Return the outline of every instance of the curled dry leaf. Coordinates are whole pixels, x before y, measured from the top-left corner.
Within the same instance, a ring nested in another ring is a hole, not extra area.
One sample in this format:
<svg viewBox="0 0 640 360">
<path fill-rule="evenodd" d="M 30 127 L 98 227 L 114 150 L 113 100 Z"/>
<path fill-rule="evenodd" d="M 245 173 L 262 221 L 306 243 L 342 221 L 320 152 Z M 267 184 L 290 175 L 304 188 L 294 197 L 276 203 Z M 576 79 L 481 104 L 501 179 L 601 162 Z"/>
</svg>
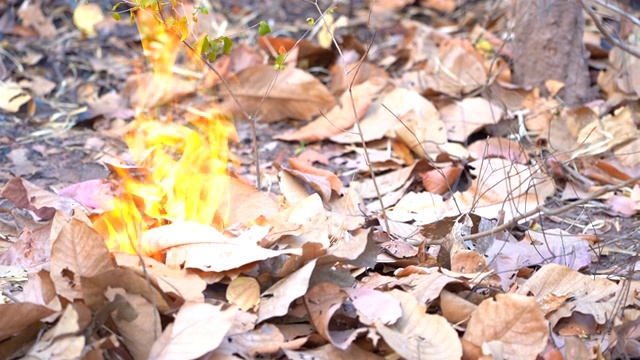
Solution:
<svg viewBox="0 0 640 360">
<path fill-rule="evenodd" d="M 518 289 L 517 294 L 532 294 L 539 303 L 551 294 L 560 295 L 560 296 L 570 294 L 574 300 L 564 304 L 553 313 L 553 319 L 549 318 L 553 326 L 558 319 L 570 316 L 573 311 L 594 316 L 597 323 L 602 324 L 613 317 L 617 304 L 618 295 L 621 290 L 619 285 L 607 279 L 599 277 L 594 278 L 580 273 L 568 267 L 555 264 L 549 264 L 542 267 Z"/>
<path fill-rule="evenodd" d="M 218 347 L 233 324 L 233 319 L 238 310 L 233 307 L 223 310 L 223 305 L 216 306 L 205 303 L 185 303 L 180 309 L 173 323 L 167 326 L 161 337 L 156 340 L 150 352 L 149 359 L 157 360 L 164 359 L 195 359 Z"/>
<path fill-rule="evenodd" d="M 140 295 L 130 294 L 121 288 L 108 288 L 105 295 L 109 301 L 114 302 L 118 305 L 117 309 L 111 312 L 111 317 L 115 324 L 124 343 L 135 359 L 148 359 L 153 343 L 162 332 L 160 316 L 152 303 Z"/>
<path fill-rule="evenodd" d="M 291 302 L 305 294 L 309 285 L 309 281 L 316 264 L 316 260 L 313 260 L 298 270 L 279 281 L 264 292 L 261 296 L 260 305 L 258 311 L 258 322 L 274 317 L 287 314 Z"/>
<path fill-rule="evenodd" d="M 549 336 L 549 329 L 548 324 L 534 298 L 515 294 L 498 294 L 495 299 L 485 299 L 471 316 L 463 339 L 483 348 L 486 343 L 493 343 L 500 348 L 505 357 L 511 359 L 534 359 L 546 347 Z"/>
<path fill-rule="evenodd" d="M 309 174 L 314 175 L 321 177 L 325 179 L 329 182 L 331 189 L 337 194 L 342 194 L 342 190 L 343 186 L 342 182 L 337 175 L 332 172 L 328 170 L 317 168 L 303 161 L 299 160 L 295 158 L 289 158 L 289 163 L 291 167 L 295 170 L 301 171 Z M 327 198 L 326 201 L 329 201 L 330 198 Z"/>
<path fill-rule="evenodd" d="M 274 136 L 277 139 L 288 141 L 300 141 L 313 142 L 329 138 L 342 132 L 351 130 L 356 121 L 362 118 L 371 104 L 372 99 L 370 91 L 371 84 L 368 82 L 352 87 L 353 104 L 351 100 L 351 92 L 345 91 L 340 98 L 340 102 L 333 107 L 328 113 L 321 115 L 315 120 L 292 133 Z"/>
<path fill-rule="evenodd" d="M 272 65 L 261 65 L 242 70 L 235 78 L 229 80 L 231 91 L 249 114 L 254 115 L 258 121 L 271 122 L 289 118 L 300 119 L 309 119 L 314 116 L 333 107 L 336 103 L 335 99 L 324 85 L 317 79 L 307 72 L 290 66 L 279 72 L 275 71 Z M 235 119 L 247 119 L 227 92 L 222 92 L 223 101 L 221 106 L 232 113 Z"/>
<path fill-rule="evenodd" d="M 260 286 L 254 278 L 241 276 L 232 281 L 227 288 L 226 297 L 230 304 L 237 305 L 242 311 L 247 311 L 258 305 L 260 301 Z"/>
<path fill-rule="evenodd" d="M 347 298 L 347 294 L 335 283 L 324 282 L 317 285 L 308 291 L 304 298 L 311 320 L 319 334 L 334 346 L 342 350 L 346 350 L 352 343 L 360 333 L 368 332 L 368 328 L 347 328 L 345 325 L 338 330 L 330 329 L 330 323 L 333 317 L 341 308 Z"/>
<path fill-rule="evenodd" d="M 55 214 L 57 210 L 62 210 L 69 214 L 73 207 L 73 202 L 65 200 L 50 192 L 45 190 L 30 182 L 19 177 L 15 177 L 7 182 L 0 193 L 1 196 L 10 201 L 19 207 L 31 211 L 38 218 L 44 220 L 50 220 Z"/>
<path fill-rule="evenodd" d="M 27 359 L 80 359 L 82 356 L 86 341 L 84 336 L 78 333 L 84 329 L 80 327 L 79 320 L 79 313 L 73 305 L 68 305 L 63 312 L 56 325 L 44 333 L 38 340 L 29 350 L 25 357 Z"/>
<path fill-rule="evenodd" d="M 484 126 L 498 123 L 504 114 L 504 110 L 483 98 L 477 97 L 473 98 L 466 98 L 461 101 L 446 106 L 440 109 L 440 113 L 446 126 L 448 139 L 452 141 L 462 142 L 466 142 L 469 136 Z"/>
<path fill-rule="evenodd" d="M 113 267 L 107 246 L 101 236 L 87 224 L 73 217 L 68 223 L 63 226 L 52 246 L 50 268 L 51 276 L 58 294 L 72 301 L 77 298 L 82 298 L 81 277 L 92 277 L 113 269 Z"/>
<path fill-rule="evenodd" d="M 0 307 L 0 317 L 2 320 L 2 325 L 0 328 L 0 341 L 7 339 L 14 335 L 18 334 L 29 326 L 38 321 L 53 314 L 54 311 L 44 306 L 31 303 L 16 303 L 2 304 Z"/>
<path fill-rule="evenodd" d="M 376 321 L 376 329 L 388 345 L 402 357 L 409 359 L 459 359 L 462 355 L 462 346 L 456 332 L 443 316 L 426 314 L 426 307 L 409 294 L 398 290 L 394 290 L 387 293 L 399 300 L 402 308 L 403 315 L 393 326 L 386 326 L 381 320 Z"/>
</svg>

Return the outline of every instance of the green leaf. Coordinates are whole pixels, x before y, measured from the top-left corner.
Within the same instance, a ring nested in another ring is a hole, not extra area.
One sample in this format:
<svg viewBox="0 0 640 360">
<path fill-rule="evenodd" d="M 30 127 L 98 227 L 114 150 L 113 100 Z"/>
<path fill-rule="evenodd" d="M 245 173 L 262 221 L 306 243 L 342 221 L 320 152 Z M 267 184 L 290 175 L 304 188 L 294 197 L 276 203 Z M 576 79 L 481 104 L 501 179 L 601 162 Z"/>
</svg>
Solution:
<svg viewBox="0 0 640 360">
<path fill-rule="evenodd" d="M 223 37 L 223 53 L 226 55 L 228 55 L 231 51 L 233 43 L 233 42 L 230 38 L 226 37 Z"/>
<path fill-rule="evenodd" d="M 202 14 L 207 15 L 209 14 L 208 10 L 209 9 L 204 6 L 200 6 L 200 12 L 201 10 Z"/>
<path fill-rule="evenodd" d="M 131 9 L 130 12 L 130 26 L 133 26 L 135 19 L 135 14 L 133 9 Z"/>
<path fill-rule="evenodd" d="M 262 36 L 264 36 L 270 33 L 271 31 L 270 27 L 269 26 L 266 22 L 267 21 L 262 20 L 259 24 L 259 34 Z"/>
<path fill-rule="evenodd" d="M 123 3 L 119 2 L 117 3 L 113 6 L 111 10 L 113 11 L 117 10 L 117 8 Z"/>
<path fill-rule="evenodd" d="M 207 54 L 207 59 L 210 63 L 211 62 L 215 61 L 217 57 L 217 53 L 212 51 Z"/>
<path fill-rule="evenodd" d="M 121 18 L 120 14 L 116 12 L 114 12 L 113 14 L 112 12 L 112 17 L 117 21 L 119 21 Z"/>
<path fill-rule="evenodd" d="M 315 20 L 312 18 L 310 17 L 306 19 L 308 25 L 312 26 L 313 24 L 314 26 Z"/>
<path fill-rule="evenodd" d="M 206 53 L 210 47 L 209 42 L 208 35 L 204 35 L 197 43 L 196 49 L 197 53 L 201 55 Z"/>
<path fill-rule="evenodd" d="M 276 62 L 274 66 L 275 69 L 278 70 L 284 70 L 285 68 L 283 65 L 284 61 L 286 57 L 286 52 L 285 54 L 281 54 L 276 58 Z"/>
</svg>

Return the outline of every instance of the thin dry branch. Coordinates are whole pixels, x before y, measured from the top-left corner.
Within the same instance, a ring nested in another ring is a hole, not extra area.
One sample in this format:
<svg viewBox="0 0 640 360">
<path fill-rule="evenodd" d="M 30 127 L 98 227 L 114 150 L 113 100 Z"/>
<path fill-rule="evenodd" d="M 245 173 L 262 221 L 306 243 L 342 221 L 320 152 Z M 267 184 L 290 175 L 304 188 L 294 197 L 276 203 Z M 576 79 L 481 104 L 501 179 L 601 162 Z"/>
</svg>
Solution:
<svg viewBox="0 0 640 360">
<path fill-rule="evenodd" d="M 538 214 L 543 213 L 550 216 L 560 214 L 568 211 L 574 208 L 594 200 L 603 195 L 620 189 L 636 182 L 640 181 L 640 176 L 635 177 L 615 185 L 607 185 L 587 197 L 561 207 L 554 209 L 549 209 L 544 205 L 540 205 L 530 211 L 522 214 L 501 225 L 486 231 L 468 235 L 463 237 L 463 240 L 474 240 L 489 236 L 511 228 L 517 224 L 520 221 Z M 435 242 L 428 244 L 433 245 L 438 244 Z"/>
<path fill-rule="evenodd" d="M 589 7 L 585 0 L 580 0 L 581 5 L 594 22 L 595 25 L 605 38 L 612 44 L 618 47 L 624 51 L 640 59 L 640 50 L 625 43 L 614 37 L 606 28 L 598 17 L 594 10 Z M 599 2 L 597 3 L 602 5 L 612 10 L 617 12 L 622 10 L 617 8 L 613 8 L 607 4 Z"/>
</svg>

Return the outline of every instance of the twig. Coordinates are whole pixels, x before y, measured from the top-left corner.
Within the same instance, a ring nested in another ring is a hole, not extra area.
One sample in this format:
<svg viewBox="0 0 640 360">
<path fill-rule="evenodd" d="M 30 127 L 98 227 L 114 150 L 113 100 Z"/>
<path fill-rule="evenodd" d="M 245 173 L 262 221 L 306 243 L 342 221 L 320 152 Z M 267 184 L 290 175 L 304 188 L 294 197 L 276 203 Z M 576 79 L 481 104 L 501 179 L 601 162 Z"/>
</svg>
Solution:
<svg viewBox="0 0 640 360">
<path fill-rule="evenodd" d="M 581 5 L 594 22 L 595 26 L 610 43 L 618 47 L 624 51 L 637 58 L 640 58 L 640 50 L 625 43 L 615 38 L 605 27 L 600 20 L 597 15 L 588 5 L 585 0 L 580 0 Z"/>
<path fill-rule="evenodd" d="M 640 180 L 640 175 L 616 185 L 607 185 L 587 197 L 561 207 L 556 209 L 549 209 L 544 205 L 540 205 L 530 211 L 522 214 L 501 225 L 486 231 L 468 235 L 463 237 L 463 240 L 475 240 L 483 237 L 492 235 L 515 226 L 518 222 L 541 212 L 547 215 L 558 215 L 597 198 L 607 193 L 612 192 L 636 182 Z M 433 245 L 438 244 L 435 242 L 428 244 Z"/>
</svg>

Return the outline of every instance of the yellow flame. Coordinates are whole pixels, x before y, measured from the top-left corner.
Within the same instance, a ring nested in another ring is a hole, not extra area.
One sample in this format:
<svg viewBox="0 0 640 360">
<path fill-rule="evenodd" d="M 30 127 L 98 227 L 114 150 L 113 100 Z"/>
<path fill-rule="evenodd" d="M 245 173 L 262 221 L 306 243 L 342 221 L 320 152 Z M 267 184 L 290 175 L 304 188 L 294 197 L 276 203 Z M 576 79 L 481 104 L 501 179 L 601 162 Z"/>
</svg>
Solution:
<svg viewBox="0 0 640 360">
<path fill-rule="evenodd" d="M 235 129 L 225 116 L 215 109 L 205 112 L 198 112 L 198 117 L 186 126 L 168 122 L 162 122 L 138 109 L 134 129 L 125 135 L 125 139 L 137 166 L 144 170 L 137 174 L 131 169 L 117 169 L 116 173 L 121 180 L 121 195 L 114 200 L 113 210 L 102 215 L 94 223 L 94 227 L 106 239 L 109 250 L 133 253 L 146 249 L 140 249 L 139 239 L 144 231 L 156 225 L 179 221 L 194 221 L 223 228 L 229 211 L 228 189 L 230 181 L 227 168 L 230 153 L 228 146 L 230 138 L 235 138 Z M 138 16 L 138 26 L 141 33 L 145 55 L 154 67 L 153 86 L 145 87 L 157 91 L 170 91 L 173 75 L 171 69 L 176 59 L 180 43 L 175 35 L 167 34 L 163 26 L 150 16 Z M 143 99 L 150 94 L 142 94 L 139 99 Z"/>
</svg>

